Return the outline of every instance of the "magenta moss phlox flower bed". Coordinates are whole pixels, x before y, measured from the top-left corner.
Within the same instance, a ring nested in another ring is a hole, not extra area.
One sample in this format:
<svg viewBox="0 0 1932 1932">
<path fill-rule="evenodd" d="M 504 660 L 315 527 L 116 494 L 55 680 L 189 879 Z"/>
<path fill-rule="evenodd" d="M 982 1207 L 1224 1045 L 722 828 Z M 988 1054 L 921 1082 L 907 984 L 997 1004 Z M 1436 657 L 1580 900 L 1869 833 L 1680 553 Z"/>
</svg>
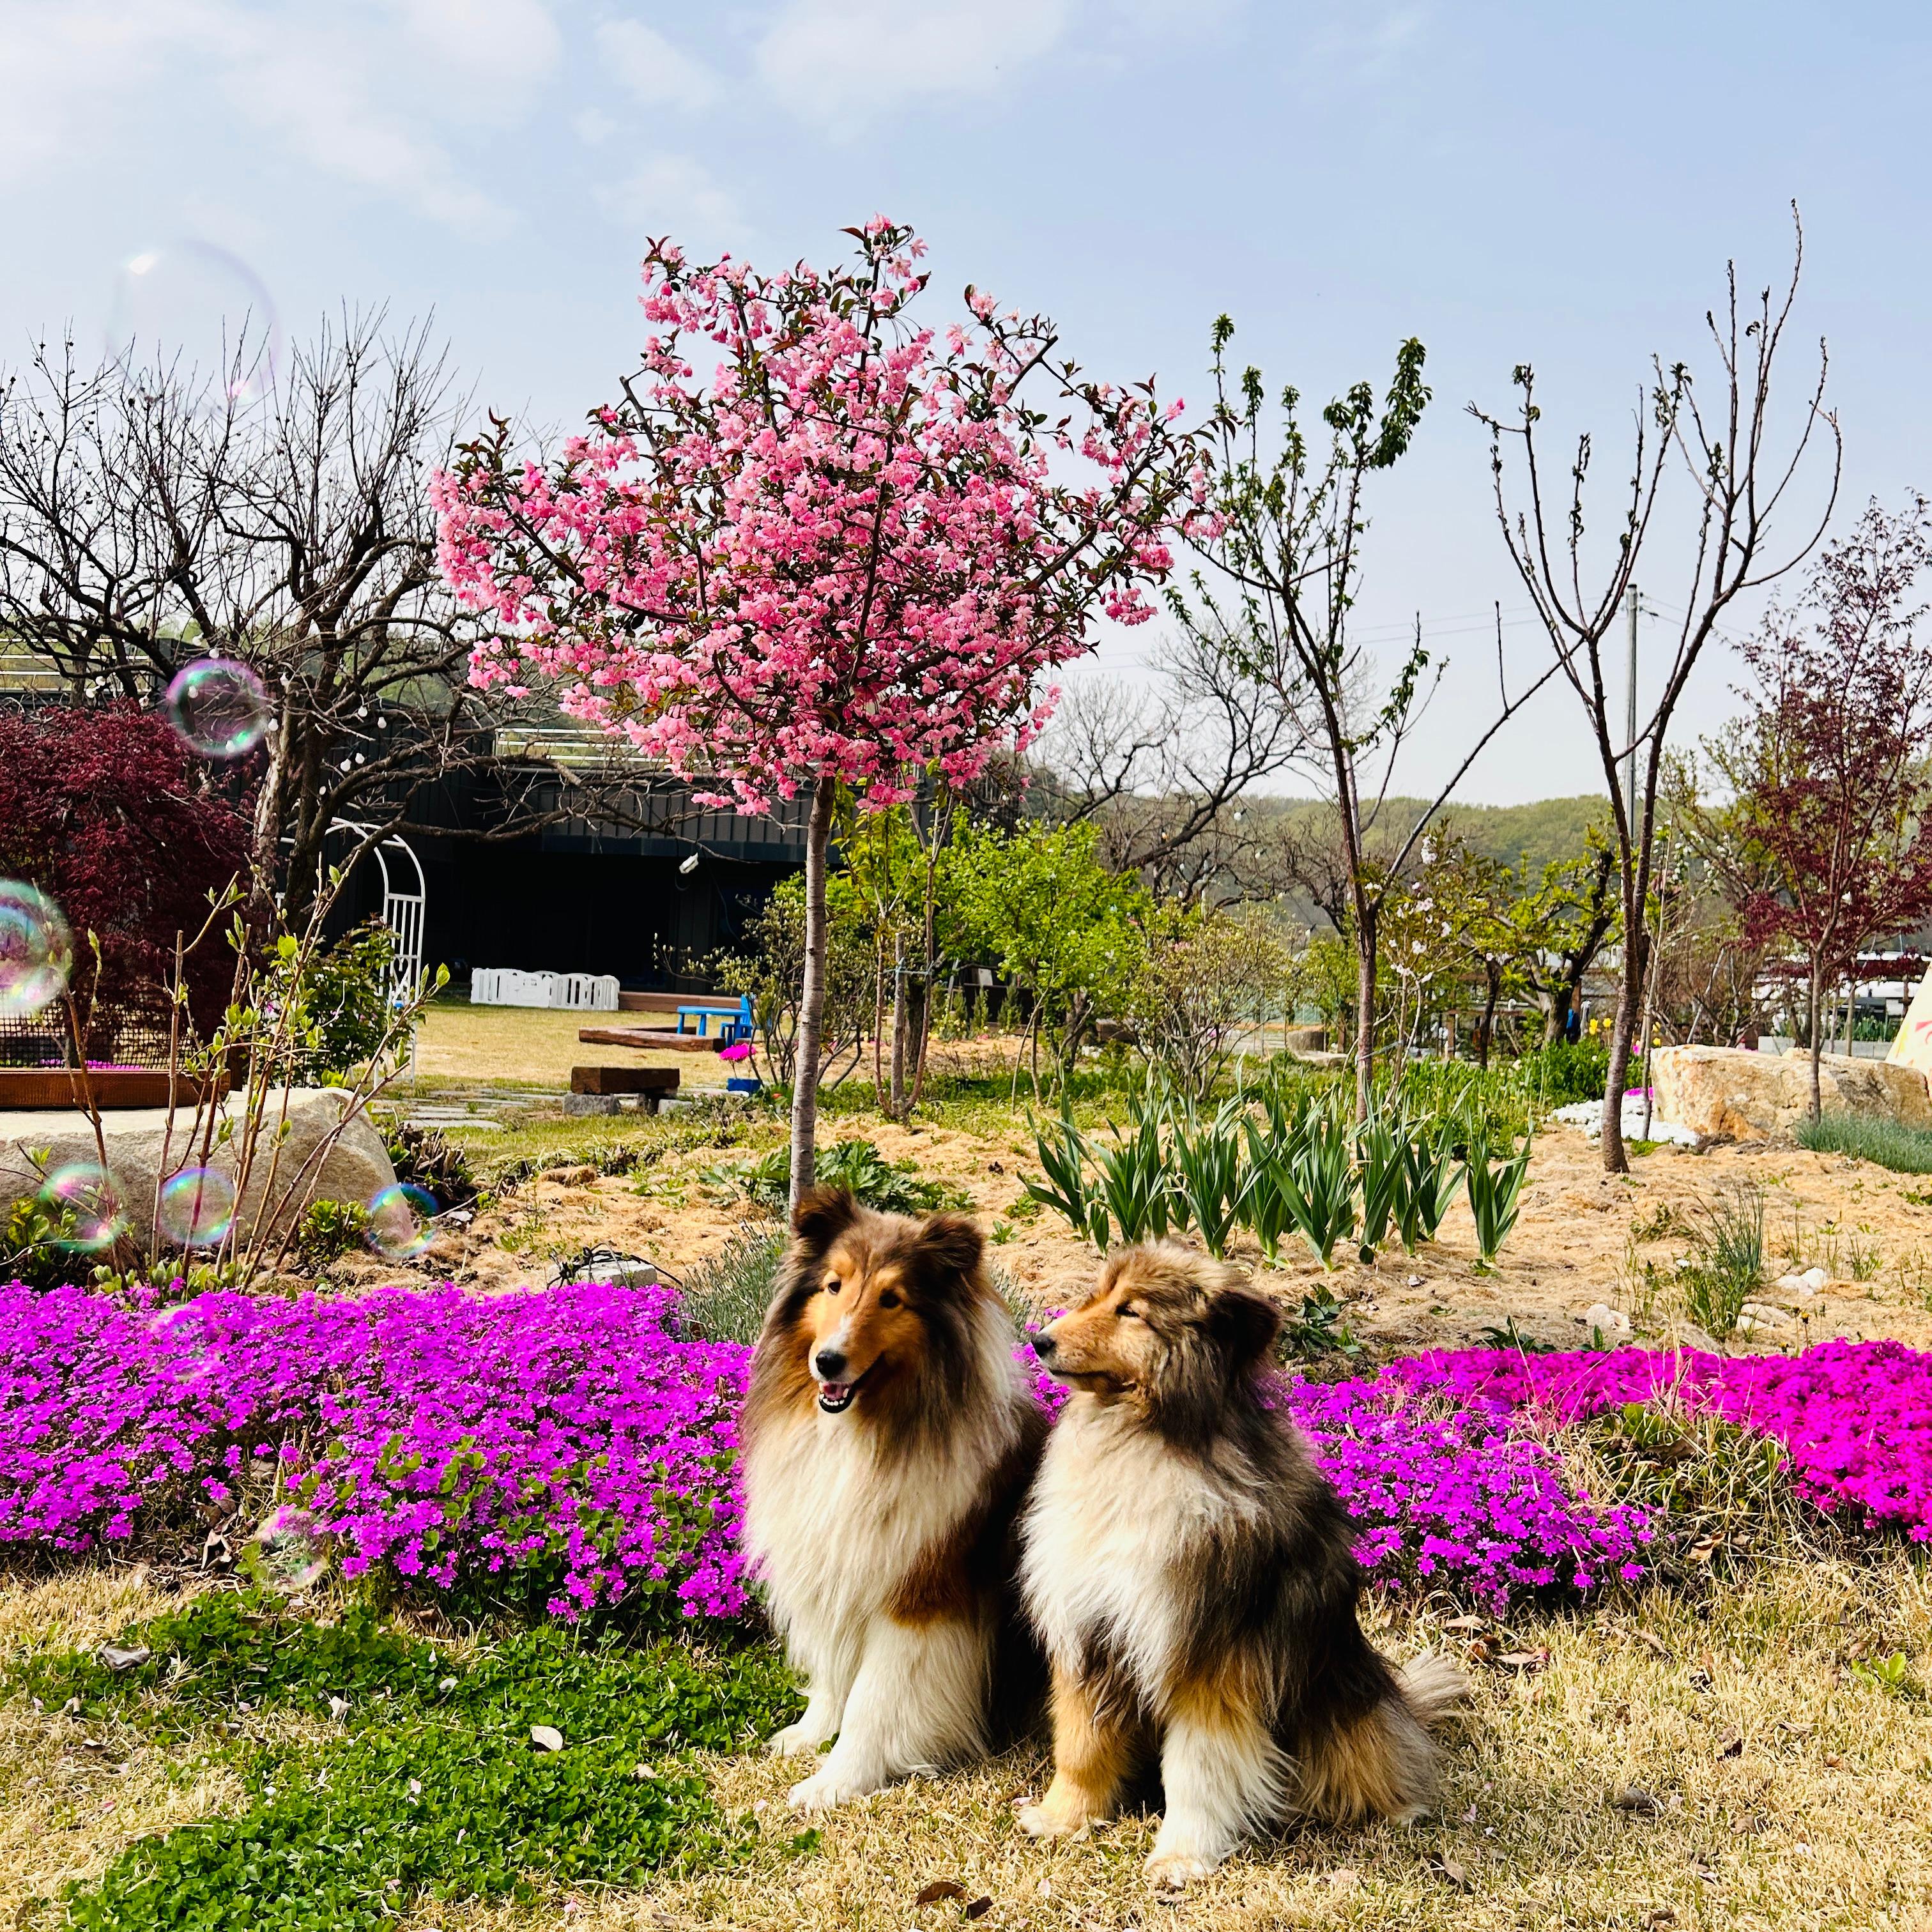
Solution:
<svg viewBox="0 0 1932 1932">
<path fill-rule="evenodd" d="M 1490 1349 L 1434 1353 L 1397 1361 L 1386 1372 L 1412 1388 L 1442 1395 L 1458 1407 L 1486 1408 L 1501 1418 L 1537 1413 L 1558 1424 L 1579 1420 L 1629 1403 L 1704 1411 L 1777 1440 L 1786 1450 L 1798 1490 L 1828 1511 L 1852 1508 L 1874 1521 L 1904 1527 L 1915 1541 L 1932 1540 L 1932 1357 L 1897 1342 L 1832 1341 L 1797 1354 L 1723 1358 L 1691 1351 L 1527 1354 Z"/>
<path fill-rule="evenodd" d="M 346 1574 L 385 1564 L 401 1576 L 446 1586 L 466 1576 L 546 1565 L 558 1578 L 552 1610 L 562 1614 L 623 1594 L 670 1594 L 686 1615 L 732 1615 L 743 1607 L 733 1467 L 746 1350 L 680 1338 L 668 1289 L 574 1286 L 539 1293 L 473 1298 L 452 1288 L 334 1300 L 205 1294 L 170 1310 L 134 1312 L 78 1288 L 39 1294 L 18 1286 L 0 1290 L 0 1540 L 76 1550 L 130 1534 L 141 1519 L 190 1503 L 228 1501 L 253 1458 L 280 1459 L 282 1486 L 317 1532 L 336 1538 Z"/>
<path fill-rule="evenodd" d="M 297 1520 L 332 1540 L 346 1574 L 380 1565 L 402 1580 L 443 1587 L 511 1571 L 538 1577 L 554 1612 L 652 1598 L 684 1616 L 734 1616 L 746 1603 L 736 1537 L 736 1424 L 749 1351 L 683 1337 L 668 1290 L 590 1286 L 482 1298 L 448 1288 L 332 1300 L 205 1294 L 172 1310 L 135 1310 L 78 1288 L 43 1293 L 0 1288 L 0 1543 L 75 1550 L 190 1522 L 194 1505 L 281 1492 Z M 1288 1399 L 1361 1532 L 1360 1550 L 1372 1575 L 1456 1588 L 1493 1603 L 1529 1588 L 1593 1586 L 1638 1574 L 1649 1527 L 1638 1510 L 1593 1504 L 1569 1476 L 1548 1424 L 1679 1387 L 1676 1359 L 1628 1351 L 1610 1356 L 1432 1355 L 1395 1364 L 1372 1380 L 1293 1384 Z M 1923 1534 L 1928 1498 L 1924 1359 L 1888 1345 L 1833 1346 L 1802 1358 L 1692 1364 L 1743 1421 L 1779 1436 L 1820 1502 L 1847 1499 Z"/>
</svg>

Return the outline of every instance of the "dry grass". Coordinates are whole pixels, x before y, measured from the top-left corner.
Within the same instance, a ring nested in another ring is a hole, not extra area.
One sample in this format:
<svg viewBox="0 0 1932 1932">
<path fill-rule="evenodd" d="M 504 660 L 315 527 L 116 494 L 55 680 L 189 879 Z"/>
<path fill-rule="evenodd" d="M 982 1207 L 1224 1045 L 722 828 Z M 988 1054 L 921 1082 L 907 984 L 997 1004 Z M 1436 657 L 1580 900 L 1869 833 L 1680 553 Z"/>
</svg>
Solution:
<svg viewBox="0 0 1932 1932">
<path fill-rule="evenodd" d="M 1176 1904 L 1156 1899 L 1141 1876 L 1154 1821 L 1138 1816 L 1088 1841 L 1049 1850 L 1022 1838 L 1010 1820 L 1012 1797 L 1038 1788 L 1046 1767 L 1033 1757 L 878 1797 L 827 1822 L 820 1855 L 688 1882 L 641 1902 L 612 1900 L 572 1922 L 650 1923 L 653 1907 L 678 1925 L 761 1928 L 836 1924 L 858 1931 L 958 1923 L 958 1904 L 918 1910 L 911 1900 L 928 1881 L 949 1877 L 994 1901 L 981 1924 L 1010 1928 L 1406 1926 L 1460 1932 L 1494 1927 L 1921 1928 L 1932 1917 L 1932 1707 L 1861 1686 L 1843 1669 L 1848 1646 L 1871 1642 L 1912 1652 L 1924 1681 L 1932 1600 L 1926 1569 L 1900 1564 L 1882 1576 L 1842 1567 L 1777 1570 L 1702 1616 L 1684 1600 L 1654 1595 L 1626 1612 L 1537 1623 L 1510 1632 L 1505 1648 L 1549 1654 L 1540 1669 L 1478 1667 L 1478 1696 L 1452 1748 L 1438 1810 L 1415 1830 L 1300 1834 L 1245 1854 Z M 733 1804 L 782 1805 L 788 1768 L 740 1762 L 720 1768 L 722 1792 Z M 1438 1633 L 1405 1618 L 1384 1634 L 1398 1652 Z M 1654 1816 L 1616 1804 L 1634 1787 L 1658 1803 Z"/>
<path fill-rule="evenodd" d="M 573 1065 L 598 1064 L 680 1066 L 688 1082 L 709 1082 L 716 1070 L 707 1058 L 667 1050 L 640 1051 L 580 1043 L 579 1029 L 592 1025 L 655 1024 L 660 1016 L 611 1014 L 472 1005 L 441 1000 L 427 1009 L 417 1038 L 417 1078 L 424 1084 L 455 1082 L 548 1085 L 566 1091 Z"/>
<path fill-rule="evenodd" d="M 1932 1676 L 1932 1570 L 1922 1557 L 1862 1567 L 1832 1562 L 1766 1565 L 1748 1585 L 1701 1603 L 1660 1594 L 1577 1617 L 1526 1619 L 1508 1631 L 1446 1632 L 1431 1612 L 1400 1615 L 1380 1632 L 1388 1648 L 1404 1654 L 1428 1641 L 1471 1645 L 1477 1696 L 1450 1742 L 1441 1804 L 1414 1830 L 1300 1833 L 1248 1852 L 1176 1903 L 1154 1895 L 1141 1876 L 1154 1821 L 1135 1816 L 1084 1842 L 1048 1848 L 1022 1838 L 1011 1821 L 1012 1798 L 1039 1787 L 1046 1766 L 1037 1753 L 883 1794 L 826 1819 L 816 1851 L 790 1856 L 782 1796 L 796 1768 L 756 1759 L 715 1761 L 720 1801 L 764 1820 L 772 1849 L 747 1864 L 634 1892 L 584 1892 L 520 1908 L 424 1906 L 409 1923 L 448 1932 L 629 1927 L 787 1932 L 798 1926 L 881 1932 L 962 1924 L 965 1901 L 989 1898 L 979 1926 L 1032 1932 L 1147 1928 L 1403 1927 L 1430 1932 L 1605 1927 L 1924 1932 L 1932 1927 L 1932 1705 L 1859 1682 L 1850 1661 L 1905 1650 L 1922 1686 Z M 244 1795 L 231 1772 L 195 1766 L 207 1738 L 161 1750 L 122 1726 L 34 1712 L 16 1700 L 0 1709 L 0 1924 L 15 1922 L 25 1903 L 99 1871 L 131 1838 L 239 1808 Z M 98 1640 L 158 1603 L 136 1575 L 82 1570 L 42 1585 L 0 1587 L 0 1648 Z M 920 1908 L 919 1889 L 942 1878 L 964 1886 L 964 1896 Z M 1527 1667 L 1484 1661 L 1498 1652 L 1544 1659 Z"/>
<path fill-rule="evenodd" d="M 0 1702 L 0 1923 L 32 1924 L 31 1902 L 56 1899 L 64 1886 L 95 1879 L 131 1840 L 242 1808 L 249 1796 L 232 1766 L 214 1759 L 212 1746 L 226 1735 L 214 1725 L 163 1746 L 126 1722 L 94 1714 L 75 1718 L 11 1696 Z M 11 1664 L 28 1650 L 94 1646 L 176 1600 L 151 1586 L 145 1566 L 76 1568 L 37 1584 L 0 1584 L 0 1664 Z M 252 1718 L 256 1736 L 294 1738 L 326 1730 L 312 1721 Z"/>
</svg>

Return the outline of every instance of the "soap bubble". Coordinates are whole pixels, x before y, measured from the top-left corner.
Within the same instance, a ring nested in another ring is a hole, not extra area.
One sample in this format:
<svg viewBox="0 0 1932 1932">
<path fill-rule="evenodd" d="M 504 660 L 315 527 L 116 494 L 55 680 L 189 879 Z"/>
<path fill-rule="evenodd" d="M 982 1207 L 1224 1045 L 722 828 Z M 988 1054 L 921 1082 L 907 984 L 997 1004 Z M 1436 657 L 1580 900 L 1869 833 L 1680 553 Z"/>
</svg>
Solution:
<svg viewBox="0 0 1932 1932">
<path fill-rule="evenodd" d="M 271 706 L 260 680 L 246 664 L 218 658 L 207 658 L 192 662 L 178 672 L 167 689 L 165 706 L 172 724 L 184 743 L 203 756 L 230 759 L 250 751 L 262 740 L 270 722 Z"/>
<path fill-rule="evenodd" d="M 119 1184 L 110 1171 L 84 1162 L 63 1166 L 49 1174 L 40 1195 L 50 1213 L 62 1224 L 58 1244 L 70 1249 L 91 1252 L 110 1246 L 128 1225 Z"/>
<path fill-rule="evenodd" d="M 72 937 L 58 907 L 44 892 L 23 882 L 0 878 L 0 1019 L 28 1017 L 40 1011 L 64 990 L 72 964 Z"/>
<path fill-rule="evenodd" d="M 118 274 L 106 326 L 107 352 L 130 382 L 147 383 L 171 370 L 178 377 L 195 374 L 216 382 L 220 393 L 238 404 L 256 401 L 273 389 L 284 347 L 280 325 L 266 288 L 249 265 L 226 250 L 207 242 L 186 239 L 143 250 L 125 261 Z"/>
<path fill-rule="evenodd" d="M 221 1169 L 208 1167 L 186 1168 L 170 1178 L 160 1189 L 158 1204 L 158 1226 L 169 1240 L 184 1248 L 214 1246 L 227 1234 L 234 1220 L 236 1192 L 232 1179 Z"/>
<path fill-rule="evenodd" d="M 370 1246 L 386 1258 L 399 1261 L 421 1255 L 428 1246 L 433 1237 L 432 1222 L 439 1210 L 434 1198 L 422 1188 L 407 1184 L 394 1184 L 380 1190 L 368 1204 L 366 1234 Z"/>
</svg>

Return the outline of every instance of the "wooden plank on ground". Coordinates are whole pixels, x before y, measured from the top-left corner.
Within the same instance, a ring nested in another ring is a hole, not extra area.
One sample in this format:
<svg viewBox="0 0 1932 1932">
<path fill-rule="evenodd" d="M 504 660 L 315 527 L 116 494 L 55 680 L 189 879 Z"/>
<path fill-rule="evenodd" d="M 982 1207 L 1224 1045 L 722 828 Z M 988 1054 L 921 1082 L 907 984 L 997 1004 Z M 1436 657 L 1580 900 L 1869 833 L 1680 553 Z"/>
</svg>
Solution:
<svg viewBox="0 0 1932 1932">
<path fill-rule="evenodd" d="M 589 1065 L 572 1066 L 570 1090 L 574 1094 L 600 1095 L 672 1092 L 678 1090 L 682 1072 L 676 1068 L 627 1066 Z"/>
</svg>

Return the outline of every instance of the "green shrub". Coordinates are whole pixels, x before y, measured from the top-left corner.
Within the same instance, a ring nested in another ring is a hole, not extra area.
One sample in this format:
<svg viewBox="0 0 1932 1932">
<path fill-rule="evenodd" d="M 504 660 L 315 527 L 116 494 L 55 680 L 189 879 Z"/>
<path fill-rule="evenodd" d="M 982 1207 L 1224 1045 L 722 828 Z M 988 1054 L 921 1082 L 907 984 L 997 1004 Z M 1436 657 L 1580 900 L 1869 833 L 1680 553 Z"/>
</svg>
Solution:
<svg viewBox="0 0 1932 1932">
<path fill-rule="evenodd" d="M 1932 1130 L 1910 1126 L 1886 1117 L 1852 1113 L 1832 1113 L 1816 1122 L 1802 1121 L 1796 1131 L 1798 1144 L 1813 1151 L 1834 1153 L 1866 1160 L 1898 1172 L 1913 1174 L 1932 1173 Z"/>
<path fill-rule="evenodd" d="M 1132 1102 L 1130 1127 L 1114 1129 L 1108 1144 L 1090 1142 L 1088 1146 L 1096 1172 L 1098 1194 L 1118 1242 L 1127 1244 L 1165 1238 L 1169 1229 L 1174 1195 L 1162 1133 L 1168 1108 L 1151 1080 Z"/>
<path fill-rule="evenodd" d="M 1241 1185 L 1241 1138 L 1238 1122 L 1238 1103 L 1225 1105 L 1211 1121 L 1202 1121 L 1192 1115 L 1175 1124 L 1170 1144 L 1176 1222 L 1184 1231 L 1191 1225 L 1210 1255 L 1220 1259 L 1238 1216 Z"/>
<path fill-rule="evenodd" d="M 302 989 L 303 1003 L 314 1031 L 298 1072 L 308 1079 L 343 1074 L 367 1062 L 380 1046 L 394 1016 L 392 1000 L 395 936 L 389 926 L 372 920 L 346 934 L 312 961 Z"/>
<path fill-rule="evenodd" d="M 970 1196 L 951 1184 L 920 1176 L 916 1162 L 910 1160 L 889 1162 L 870 1140 L 854 1138 L 817 1151 L 814 1166 L 818 1185 L 847 1187 L 862 1204 L 882 1212 L 916 1215 L 970 1208 Z M 706 1185 L 727 1199 L 746 1198 L 777 1214 L 784 1212 L 790 1195 L 790 1149 L 782 1145 L 754 1160 L 714 1164 L 701 1177 Z"/>
<path fill-rule="evenodd" d="M 384 1142 L 398 1182 L 417 1186 L 430 1193 L 441 1210 L 472 1205 L 479 1198 L 481 1186 L 470 1166 L 467 1153 L 436 1130 L 416 1126 L 393 1115 L 380 1120 Z"/>
<path fill-rule="evenodd" d="M 1426 1122 L 1412 1124 L 1405 1133 L 1400 1151 L 1400 1167 L 1396 1177 L 1394 1210 L 1404 1252 L 1413 1254 L 1420 1243 L 1433 1240 L 1462 1180 L 1463 1171 L 1453 1154 L 1453 1129 L 1449 1123 Z"/>
<path fill-rule="evenodd" d="M 749 1343 L 756 1341 L 774 1290 L 777 1271 L 787 1241 L 782 1229 L 750 1228 L 734 1236 L 718 1256 L 697 1266 L 686 1279 L 679 1299 L 683 1319 L 692 1334 L 706 1340 Z"/>
<path fill-rule="evenodd" d="M 70 1696 L 162 1731 L 276 1705 L 338 1718 L 345 1734 L 319 1745 L 260 1746 L 241 1738 L 224 1748 L 254 1797 L 242 1813 L 138 1842 L 66 1900 L 69 1924 L 123 1932 L 175 1928 L 225 1932 L 381 1932 L 436 1900 L 528 1900 L 542 1884 L 635 1884 L 658 1870 L 718 1862 L 741 1850 L 756 1827 L 721 1816 L 688 1752 L 741 1748 L 796 1712 L 790 1672 L 769 1648 L 717 1653 L 668 1640 L 637 1651 L 550 1624 L 514 1635 L 466 1661 L 382 1627 L 365 1610 L 332 1627 L 262 1613 L 260 1602 L 221 1594 L 133 1632 L 124 1642 L 152 1655 L 121 1676 L 79 1654 L 37 1668 L 35 1695 Z"/>
<path fill-rule="evenodd" d="M 1387 1237 L 1406 1172 L 1405 1154 L 1407 1136 L 1402 1124 L 1378 1112 L 1357 1135 L 1357 1155 L 1362 1186 L 1363 1220 L 1358 1256 L 1365 1265 L 1372 1263 L 1376 1251 Z"/>
<path fill-rule="evenodd" d="M 1575 1042 L 1559 1042 L 1528 1052 L 1504 1068 L 1505 1076 L 1518 1092 L 1537 1102 L 1546 1110 L 1585 1100 L 1602 1100 L 1608 1077 L 1609 1052 L 1606 1043 L 1594 1040 Z"/>
<path fill-rule="evenodd" d="M 17 1198 L 0 1213 L 0 1280 L 19 1280 L 33 1288 L 50 1289 L 70 1283 L 88 1271 L 88 1257 L 73 1244 L 77 1217 L 71 1204 L 52 1203 L 38 1193 Z M 44 1177 L 45 1162 L 36 1162 Z"/>
<path fill-rule="evenodd" d="M 368 1210 L 362 1203 L 318 1199 L 310 1204 L 299 1224 L 295 1245 L 298 1264 L 310 1272 L 321 1269 L 362 1244 L 368 1229 Z"/>
</svg>

